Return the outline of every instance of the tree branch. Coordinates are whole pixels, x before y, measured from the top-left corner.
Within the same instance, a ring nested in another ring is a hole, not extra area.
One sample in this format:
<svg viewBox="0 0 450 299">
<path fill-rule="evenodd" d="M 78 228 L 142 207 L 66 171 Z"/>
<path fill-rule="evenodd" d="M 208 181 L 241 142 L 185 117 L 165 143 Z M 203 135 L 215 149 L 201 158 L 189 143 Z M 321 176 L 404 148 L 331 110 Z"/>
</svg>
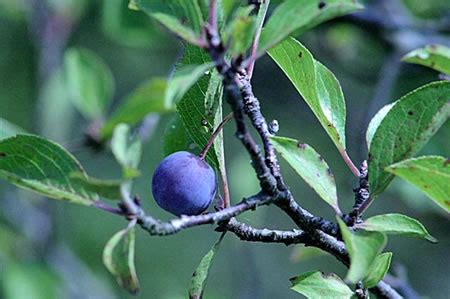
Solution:
<svg viewBox="0 0 450 299">
<path fill-rule="evenodd" d="M 280 190 L 285 190 L 287 189 L 283 181 L 274 148 L 270 141 L 269 137 L 271 136 L 267 123 L 262 113 L 261 113 L 259 101 L 254 95 L 252 89 L 249 76 L 245 75 L 237 74 L 241 94 L 244 106 L 244 111 L 251 121 L 252 124 L 257 131 L 263 143 L 265 154 L 265 162 L 277 182 L 277 188 Z"/>
<path fill-rule="evenodd" d="M 187 216 L 183 216 L 171 220 L 167 222 L 163 222 L 148 215 L 141 209 L 139 209 L 138 213 L 133 216 L 137 218 L 138 224 L 152 235 L 164 236 L 174 234 L 184 229 L 191 227 L 208 224 L 216 224 L 230 219 L 244 212 L 255 208 L 261 205 L 266 205 L 277 199 L 276 198 L 260 193 L 246 199 L 235 205 L 216 212 L 201 215 Z"/>
<path fill-rule="evenodd" d="M 244 241 L 258 242 L 273 243 L 282 243 L 287 246 L 293 244 L 305 243 L 307 239 L 305 234 L 303 231 L 294 229 L 290 231 L 286 231 L 265 229 L 256 229 L 249 225 L 239 222 L 235 218 L 231 218 L 228 223 L 224 228 L 219 227 L 218 230 L 220 231 L 225 229 L 235 234 L 240 239 Z"/>
<path fill-rule="evenodd" d="M 367 161 L 363 161 L 360 168 L 360 173 L 359 186 L 353 190 L 355 195 L 355 201 L 352 210 L 349 214 L 350 220 L 349 218 L 350 223 L 345 222 L 350 226 L 352 226 L 356 223 L 360 221 L 361 214 L 364 212 L 365 207 L 367 207 L 371 199 L 369 189 L 368 172 L 368 168 Z"/>
</svg>

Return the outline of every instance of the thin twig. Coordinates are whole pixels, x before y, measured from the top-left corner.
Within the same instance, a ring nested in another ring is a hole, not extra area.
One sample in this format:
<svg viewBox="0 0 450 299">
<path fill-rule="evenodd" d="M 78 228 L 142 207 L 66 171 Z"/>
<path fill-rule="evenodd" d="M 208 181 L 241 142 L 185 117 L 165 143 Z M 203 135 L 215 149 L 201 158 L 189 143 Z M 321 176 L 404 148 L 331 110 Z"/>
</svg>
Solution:
<svg viewBox="0 0 450 299">
<path fill-rule="evenodd" d="M 216 0 L 210 0 L 209 11 L 209 25 L 212 31 L 217 31 L 217 9 Z"/>
<path fill-rule="evenodd" d="M 230 120 L 231 120 L 233 116 L 233 112 L 232 112 L 227 115 L 217 127 L 212 134 L 209 139 L 206 145 L 202 151 L 199 155 L 200 160 L 204 160 L 209 150 L 214 143 L 214 141 L 217 136 L 221 131 L 226 123 Z"/>
<path fill-rule="evenodd" d="M 231 202 L 230 201 L 230 195 L 228 181 L 226 173 L 226 171 L 225 169 L 221 171 L 221 177 L 223 192 L 223 204 L 224 208 L 226 208 L 230 207 Z M 223 167 L 225 168 L 225 164 Z"/>
<path fill-rule="evenodd" d="M 233 115 L 233 111 L 225 117 L 215 130 L 208 141 L 207 145 L 206 145 L 202 151 L 199 156 L 200 159 L 204 160 L 210 148 L 213 144 L 215 139 L 220 132 L 221 132 L 224 126 L 228 121 L 232 119 Z M 225 169 L 223 169 L 220 173 L 222 183 L 223 193 L 223 207 L 219 207 L 222 208 L 226 208 L 230 206 L 230 197 L 228 185 L 228 182 Z M 225 167 L 225 165 L 222 166 Z"/>
<path fill-rule="evenodd" d="M 248 76 L 237 74 L 239 86 L 244 106 L 244 111 L 250 119 L 253 126 L 259 134 L 263 144 L 265 155 L 265 163 L 269 168 L 277 183 L 277 189 L 282 190 L 286 190 L 286 188 L 280 170 L 274 148 L 269 138 L 271 135 L 267 122 L 261 112 L 259 101 L 253 94 L 252 87 Z"/>
<path fill-rule="evenodd" d="M 115 215 L 125 216 L 123 210 L 120 210 L 122 209 L 112 207 L 99 200 L 95 201 L 94 200 L 93 206 L 99 209 Z"/>
<path fill-rule="evenodd" d="M 346 150 L 342 149 L 340 149 L 339 152 L 341 155 L 344 161 L 354 175 L 359 178 L 360 177 L 360 173 L 358 169 L 353 162 L 349 156 Z"/>
<path fill-rule="evenodd" d="M 247 70 L 248 76 L 251 80 L 253 73 L 254 67 L 257 56 L 257 52 L 259 44 L 259 41 L 262 29 L 267 12 L 268 8 L 270 4 L 270 0 L 265 0 L 259 7 L 257 19 L 260 21 L 257 25 L 257 29 L 256 31 L 254 40 L 252 45 L 251 54 L 249 58 L 246 63 L 248 64 Z"/>
<path fill-rule="evenodd" d="M 122 196 L 122 200 L 123 208 L 131 215 L 136 215 L 140 210 L 136 203 L 133 199 L 130 194 L 130 184 L 128 183 L 122 183 L 120 187 L 120 191 Z"/>
</svg>

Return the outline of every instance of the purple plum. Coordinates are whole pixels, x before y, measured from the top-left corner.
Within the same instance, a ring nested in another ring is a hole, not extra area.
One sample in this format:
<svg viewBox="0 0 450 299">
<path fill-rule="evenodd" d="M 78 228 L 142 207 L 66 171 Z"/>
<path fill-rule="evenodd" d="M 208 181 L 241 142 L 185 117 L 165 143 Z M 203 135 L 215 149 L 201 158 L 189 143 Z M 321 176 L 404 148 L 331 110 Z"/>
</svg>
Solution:
<svg viewBox="0 0 450 299">
<path fill-rule="evenodd" d="M 155 172 L 152 179 L 152 193 L 158 205 L 163 209 L 177 216 L 186 215 L 196 215 L 200 214 L 208 208 L 214 198 L 216 191 L 216 178 L 214 170 L 203 160 L 191 153 L 184 151 L 179 151 L 168 156 L 160 163 Z"/>
</svg>

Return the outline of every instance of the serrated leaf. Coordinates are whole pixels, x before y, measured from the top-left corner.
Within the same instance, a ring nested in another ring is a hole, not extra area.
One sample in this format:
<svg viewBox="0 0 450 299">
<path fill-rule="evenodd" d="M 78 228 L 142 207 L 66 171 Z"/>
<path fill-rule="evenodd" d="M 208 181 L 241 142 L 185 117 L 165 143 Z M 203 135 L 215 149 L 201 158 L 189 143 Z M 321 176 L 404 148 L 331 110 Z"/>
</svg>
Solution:
<svg viewBox="0 0 450 299">
<path fill-rule="evenodd" d="M 388 104 L 382 107 L 377 113 L 371 120 L 368 126 L 366 133 L 366 140 L 368 148 L 370 148 L 371 142 L 374 134 L 383 119 L 393 106 L 396 102 L 389 104 Z"/>
<path fill-rule="evenodd" d="M 139 292 L 140 287 L 136 272 L 134 263 L 135 243 L 135 232 L 133 227 L 118 232 L 109 240 L 105 246 L 103 253 L 103 262 L 110 273 L 116 277 L 118 283 L 125 289 L 132 294 L 135 295 Z"/>
<path fill-rule="evenodd" d="M 202 13 L 199 5 L 198 0 L 183 1 L 175 0 L 135 0 L 134 5 L 171 31 L 171 32 L 192 44 L 197 44 L 200 37 L 203 20 Z"/>
<path fill-rule="evenodd" d="M 177 110 L 180 117 L 189 136 L 197 145 L 200 150 L 206 145 L 214 129 L 222 120 L 222 100 L 223 88 L 218 72 L 214 70 L 207 74 L 203 75 L 185 94 L 181 101 L 177 105 Z M 203 50 L 187 45 L 183 57 L 178 64 L 178 67 L 185 65 L 207 62 L 209 58 Z M 213 146 L 209 151 L 206 157 L 207 162 L 212 166 L 219 170 L 221 167 L 220 157 L 223 144 L 222 132 L 216 138 Z"/>
<path fill-rule="evenodd" d="M 284 72 L 311 109 L 321 124 L 335 144 L 340 152 L 345 152 L 346 147 L 345 136 L 345 123 L 346 111 L 344 97 L 339 83 L 332 73 L 325 67 L 313 58 L 312 54 L 299 42 L 290 37 L 268 52 L 270 56 Z"/>
<path fill-rule="evenodd" d="M 342 236 L 350 256 L 350 268 L 347 274 L 346 280 L 355 283 L 368 275 L 370 268 L 378 256 L 382 251 L 386 244 L 387 240 L 386 236 L 382 233 L 378 232 L 360 231 L 351 231 L 341 219 L 337 217 L 338 222 Z"/>
<path fill-rule="evenodd" d="M 256 18 L 254 15 L 250 15 L 254 8 L 254 6 L 247 6 L 245 7 L 240 7 L 238 8 L 229 24 L 226 27 L 223 34 L 223 40 L 225 45 L 230 45 L 229 50 L 229 54 L 233 56 L 237 56 L 245 53 L 250 47 L 253 41 L 254 35 L 257 27 Z"/>
<path fill-rule="evenodd" d="M 208 277 L 210 267 L 217 252 L 225 234 L 223 233 L 219 239 L 208 252 L 201 260 L 198 266 L 192 276 L 192 277 L 189 289 L 189 299 L 201 299 L 203 295 L 204 289 L 206 285 L 206 281 Z"/>
<path fill-rule="evenodd" d="M 120 187 L 123 181 L 115 180 L 105 180 L 91 177 L 79 172 L 75 172 L 70 174 L 71 181 L 80 186 L 86 190 L 97 194 L 98 196 L 114 200 L 118 200 L 122 198 L 121 192 L 120 191 Z"/>
<path fill-rule="evenodd" d="M 448 212 L 450 212 L 450 162 L 447 158 L 436 156 L 424 156 L 422 157 L 401 161 L 386 168 L 387 171 L 400 177 L 417 187 L 425 193 L 441 207 Z"/>
<path fill-rule="evenodd" d="M 363 7 L 354 0 L 333 0 L 325 1 L 326 5 L 321 7 L 319 1 L 303 0 L 286 0 L 277 7 L 269 19 L 261 35 L 258 50 L 258 56 L 262 56 L 267 50 L 281 42 L 286 38 L 293 33 L 300 34 L 330 19 L 357 11 Z"/>
<path fill-rule="evenodd" d="M 387 252 L 377 256 L 377 257 L 371 267 L 370 266 L 369 274 L 364 278 L 363 283 L 364 287 L 369 288 L 375 287 L 384 277 L 388 271 L 390 266 L 392 257 L 392 253 L 391 252 Z"/>
<path fill-rule="evenodd" d="M 141 157 L 142 151 L 142 144 L 140 139 L 136 135 L 132 135 L 130 131 L 130 127 L 125 124 L 120 124 L 115 127 L 113 136 L 111 142 L 111 149 L 116 159 L 121 166 L 123 170 L 123 174 L 125 178 L 131 178 L 139 173 L 138 168 Z"/>
<path fill-rule="evenodd" d="M 181 65 L 177 67 L 173 77 L 169 80 L 167 88 L 166 97 L 166 103 L 177 103 L 181 100 L 184 95 L 199 79 L 201 77 L 210 70 L 213 65 L 212 63 L 205 63 L 200 65 Z"/>
<path fill-rule="evenodd" d="M 25 133 L 25 130 L 14 124 L 6 120 L 7 119 L 0 118 L 0 140 L 14 136 L 18 134 Z"/>
<path fill-rule="evenodd" d="M 275 148 L 290 165 L 313 189 L 321 198 L 336 210 L 336 212 L 340 213 L 334 176 L 333 175 L 329 167 L 322 157 L 311 147 L 307 144 L 303 144 L 296 140 L 283 137 L 271 137 L 271 142 Z"/>
<path fill-rule="evenodd" d="M 435 70 L 446 74 L 450 74 L 450 48 L 446 47 L 447 46 L 432 44 L 434 45 L 428 45 L 422 48 L 414 50 L 405 55 L 402 59 L 402 61 L 426 66 L 431 68 Z"/>
<path fill-rule="evenodd" d="M 177 113 L 169 123 L 166 128 L 164 133 L 163 142 L 163 155 L 166 156 L 178 151 L 187 151 L 191 150 L 190 146 L 193 142 L 188 135 L 184 127 L 184 125 L 179 115 Z"/>
<path fill-rule="evenodd" d="M 36 192 L 50 198 L 64 200 L 75 203 L 86 205 L 91 205 L 93 200 L 97 199 L 98 195 L 87 190 L 70 179 L 70 175 L 75 172 L 86 174 L 79 163 L 72 155 L 59 145 L 43 138 L 32 135 L 16 135 L 18 136 L 5 139 L 0 141 L 0 176 L 19 187 Z"/>
<path fill-rule="evenodd" d="M 425 227 L 418 221 L 410 217 L 401 214 L 391 213 L 390 214 L 386 214 L 374 216 L 369 218 L 362 223 L 358 225 L 358 227 L 368 231 L 375 231 L 382 232 L 388 234 L 397 234 L 410 236 L 418 238 L 423 238 L 434 243 L 438 241 L 435 238 L 429 234 Z"/>
<path fill-rule="evenodd" d="M 448 96 L 450 93 L 450 82 L 441 81 L 428 84 L 409 93 L 394 103 L 377 128 L 370 143 L 369 154 L 369 179 L 372 195 L 376 195 L 382 192 L 393 179 L 393 174 L 386 172 L 385 168 L 390 165 L 411 157 L 420 151 L 420 150 L 450 116 L 450 101 Z"/>
<path fill-rule="evenodd" d="M 64 55 L 63 71 L 66 91 L 70 99 L 75 106 L 84 116 L 90 120 L 97 120 L 102 118 L 105 114 L 111 102 L 114 89 L 114 79 L 111 71 L 102 59 L 98 55 L 91 51 L 86 49 L 77 49 L 73 48 L 66 51 Z"/>
<path fill-rule="evenodd" d="M 100 130 L 100 134 L 103 140 L 105 140 L 111 137 L 115 127 L 120 123 L 124 123 L 132 126 L 140 122 L 150 113 L 156 113 L 169 112 L 174 110 L 174 103 L 166 102 L 166 88 L 167 84 L 165 79 L 159 78 L 153 78 L 143 83 L 139 86 L 129 95 L 124 99 L 122 105 L 118 107 L 111 117 L 107 120 Z"/>
<path fill-rule="evenodd" d="M 325 273 L 318 271 L 311 271 L 290 279 L 292 284 L 291 289 L 303 295 L 307 298 L 311 298 L 334 299 L 338 298 L 341 299 L 349 299 L 353 297 L 353 292 L 336 274 L 332 273 Z"/>
</svg>

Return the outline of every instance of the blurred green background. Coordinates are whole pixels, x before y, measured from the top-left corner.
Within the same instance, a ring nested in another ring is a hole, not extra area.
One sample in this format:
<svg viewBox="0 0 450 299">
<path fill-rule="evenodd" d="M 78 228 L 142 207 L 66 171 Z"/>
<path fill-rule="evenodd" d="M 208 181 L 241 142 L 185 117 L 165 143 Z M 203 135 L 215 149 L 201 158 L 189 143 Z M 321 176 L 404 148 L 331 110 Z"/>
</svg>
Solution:
<svg viewBox="0 0 450 299">
<path fill-rule="evenodd" d="M 44 135 L 65 145 L 81 162 L 90 174 L 103 178 L 119 178 L 120 170 L 109 151 L 95 151 L 83 145 L 83 134 L 89 125 L 69 102 L 54 73 L 60 65 L 63 53 L 70 47 L 84 47 L 97 53 L 111 69 L 115 80 L 114 106 L 145 79 L 155 76 L 168 76 L 181 50 L 179 42 L 141 13 L 128 10 L 126 0 L 17 0 L 0 0 L 0 116 L 32 132 Z M 0 299 L 51 298 L 129 298 L 126 292 L 120 289 L 102 264 L 102 249 L 109 238 L 127 224 L 123 220 L 94 209 L 47 200 L 0 181 Z M 424 45 L 431 34 L 416 36 L 395 28 L 390 31 L 371 30 L 344 20 L 337 20 L 314 29 L 300 38 L 305 43 L 316 58 L 330 68 L 341 82 L 347 102 L 347 137 L 350 156 L 358 163 L 366 156 L 364 137 L 368 121 L 384 104 L 391 102 L 410 90 L 437 79 L 437 73 L 418 66 L 407 65 L 398 61 L 409 49 L 410 45 Z M 344 274 L 346 270 L 332 257 L 324 255 L 311 258 L 301 256 L 301 247 L 287 247 L 283 245 L 246 243 L 229 234 L 225 238 L 209 277 L 205 298 L 299 298 L 300 295 L 289 290 L 289 278 L 303 272 L 317 269 Z M 449 218 L 419 191 L 396 179 L 384 195 L 380 196 L 369 210 L 368 215 L 390 212 L 399 212 L 419 219 L 440 242 L 435 244 L 409 238 L 391 237 L 386 250 L 394 252 L 394 263 L 406 267 L 409 280 L 419 294 L 431 298 L 450 298 Z M 348 210 L 352 204 L 352 188 L 357 182 L 346 167 L 328 136 L 287 79 L 271 60 L 265 57 L 257 63 L 254 79 L 254 89 L 267 119 L 277 119 L 280 124 L 279 135 L 298 139 L 313 146 L 326 160 L 335 174 L 342 208 Z M 201 258 L 219 236 L 211 226 L 201 226 L 167 237 L 153 237 L 138 229 L 136 265 L 142 288 L 139 298 L 186 298 L 191 275 Z M 249 158 L 233 135 L 234 128 L 231 123 L 225 129 L 226 164 L 234 203 L 258 191 L 258 184 L 249 163 Z M 171 116 L 152 116 L 157 123 L 152 137 L 145 144 L 140 176 L 133 190 L 141 197 L 147 212 L 162 219 L 170 219 L 169 215 L 157 207 L 152 198 L 150 180 L 153 171 L 161 158 L 162 136 Z M 298 201 L 315 214 L 333 219 L 333 211 L 281 160 L 283 173 Z M 434 24 L 450 15 L 449 0 L 406 0 L 402 2 L 421 24 Z M 290 229 L 294 225 L 274 207 L 264 207 L 254 212 L 244 213 L 239 219 L 259 227 Z M 448 121 L 422 152 L 448 156 L 450 152 L 450 125 Z M 439 35 L 449 44 L 449 36 Z"/>
</svg>

